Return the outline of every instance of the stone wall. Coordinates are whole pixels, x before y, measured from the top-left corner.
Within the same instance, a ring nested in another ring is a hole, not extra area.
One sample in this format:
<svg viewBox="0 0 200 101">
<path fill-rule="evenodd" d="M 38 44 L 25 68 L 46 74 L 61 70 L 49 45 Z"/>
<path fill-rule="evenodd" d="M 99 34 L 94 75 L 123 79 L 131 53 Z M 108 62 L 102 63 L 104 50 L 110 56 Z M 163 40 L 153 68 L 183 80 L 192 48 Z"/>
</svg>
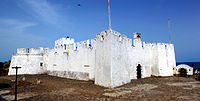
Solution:
<svg viewBox="0 0 200 101">
<path fill-rule="evenodd" d="M 17 70 L 11 68 L 14 67 L 18 66 L 19 67 L 23 67 L 19 69 L 18 70 L 18 74 L 39 74 L 44 73 L 46 72 L 45 67 L 43 64 L 43 55 L 39 55 L 27 54 L 16 54 L 12 56 L 11 62 L 8 75 L 15 75 L 16 71 Z M 41 64 L 42 62 L 42 66 Z"/>
<path fill-rule="evenodd" d="M 47 71 L 48 76 L 49 75 L 61 77 L 73 79 L 82 80 L 90 80 L 89 73 L 81 72 L 76 72 L 72 71 L 74 72 L 70 71 Z"/>
<path fill-rule="evenodd" d="M 95 61 L 96 59 L 95 75 L 95 84 L 107 87 L 110 87 L 111 85 L 111 35 L 109 33 L 111 32 L 108 30 L 100 32 L 96 36 L 97 40 L 96 45 L 96 50 L 95 54 L 96 56 Z"/>
<path fill-rule="evenodd" d="M 173 44 L 161 43 L 150 43 L 144 42 L 143 47 L 144 45 L 144 48 L 149 54 L 146 54 L 147 57 L 149 55 L 150 59 L 150 60 L 152 75 L 157 76 L 173 76 L 173 68 L 177 67 L 176 66 L 175 57 L 174 48 Z"/>
<path fill-rule="evenodd" d="M 88 40 L 80 42 L 70 44 L 66 45 L 66 47 L 62 45 L 58 46 L 57 46 L 51 51 L 47 54 L 47 59 L 46 64 L 48 64 L 47 70 L 50 71 L 65 71 L 80 72 L 87 73 L 89 74 L 89 78 L 93 80 L 94 78 L 95 59 L 95 39 L 92 39 L 90 44 L 90 40 Z"/>
<path fill-rule="evenodd" d="M 124 35 L 120 33 L 113 30 L 106 30 L 101 32 L 96 35 L 96 39 L 87 40 L 75 43 L 73 39 L 68 37 L 59 39 L 55 41 L 55 48 L 28 48 L 30 49 L 21 48 L 17 49 L 17 53 L 12 56 L 11 65 L 9 70 L 9 75 L 15 74 L 15 71 L 11 67 L 16 66 L 20 66 L 23 68 L 19 69 L 19 74 L 36 74 L 45 73 L 56 76 L 82 80 L 94 80 L 95 84 L 107 87 L 115 87 L 129 82 L 133 79 L 137 79 L 137 66 L 141 66 L 141 78 L 150 77 L 151 75 L 158 76 L 172 76 L 175 71 L 172 69 L 176 67 L 174 48 L 173 44 L 161 43 L 152 43 L 142 42 L 140 33 L 134 33 L 133 38 L 128 38 Z"/>
<path fill-rule="evenodd" d="M 131 64 L 129 57 L 128 51 L 131 46 L 131 43 L 127 37 L 123 35 L 118 32 L 114 31 L 112 31 L 111 36 L 111 87 L 114 87 L 122 85 L 130 82 L 131 81 L 130 76 L 130 62 Z"/>
<path fill-rule="evenodd" d="M 193 67 L 188 66 L 190 65 L 183 64 L 179 64 L 181 65 L 176 66 L 174 70 L 176 71 L 175 74 L 180 74 L 180 69 L 182 68 L 186 70 L 187 71 L 187 75 L 193 75 Z"/>
</svg>

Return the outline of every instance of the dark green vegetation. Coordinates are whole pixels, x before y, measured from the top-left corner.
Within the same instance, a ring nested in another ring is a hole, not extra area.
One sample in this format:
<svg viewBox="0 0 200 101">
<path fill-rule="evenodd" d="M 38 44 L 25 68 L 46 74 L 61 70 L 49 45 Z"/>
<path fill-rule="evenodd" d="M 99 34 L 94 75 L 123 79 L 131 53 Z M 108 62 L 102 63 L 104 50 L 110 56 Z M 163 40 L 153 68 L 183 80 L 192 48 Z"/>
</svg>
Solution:
<svg viewBox="0 0 200 101">
<path fill-rule="evenodd" d="M 5 62 L 0 62 L 0 76 L 4 76 L 7 75 L 10 64 L 11 61 L 10 60 Z"/>
<path fill-rule="evenodd" d="M 194 71 L 198 70 L 199 72 L 200 70 L 200 68 L 194 68 Z"/>
<path fill-rule="evenodd" d="M 1 71 L 4 70 L 8 69 L 10 65 L 11 60 L 4 62 L 0 62 L 0 69 Z"/>
</svg>

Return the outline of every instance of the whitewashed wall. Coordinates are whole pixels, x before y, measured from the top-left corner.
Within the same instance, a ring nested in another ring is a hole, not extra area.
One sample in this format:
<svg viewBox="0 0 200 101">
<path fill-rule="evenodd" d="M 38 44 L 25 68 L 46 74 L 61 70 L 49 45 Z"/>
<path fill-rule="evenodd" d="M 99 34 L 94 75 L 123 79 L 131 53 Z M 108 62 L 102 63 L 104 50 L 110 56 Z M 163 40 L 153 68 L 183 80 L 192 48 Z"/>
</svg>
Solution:
<svg viewBox="0 0 200 101">
<path fill-rule="evenodd" d="M 193 75 L 193 67 L 188 66 L 190 65 L 183 64 L 181 64 L 175 67 L 176 74 L 179 74 L 179 70 L 182 68 L 187 70 L 187 75 Z"/>
<path fill-rule="evenodd" d="M 68 78 L 71 74 L 71 76 L 80 76 L 84 73 L 89 75 L 89 78 L 80 77 L 75 77 L 75 78 L 83 80 L 87 80 L 91 79 L 94 80 L 94 76 L 95 60 L 95 43 L 96 39 L 92 39 L 90 44 L 90 40 L 88 40 L 76 43 L 68 44 L 66 45 L 66 49 L 64 45 L 57 46 L 47 54 L 48 58 L 47 62 L 48 66 L 47 68 L 48 72 L 52 73 L 53 72 L 61 72 L 62 74 L 62 71 L 70 71 L 70 74 L 69 73 Z M 59 73 L 56 74 L 59 76 Z M 73 71 L 73 75 L 72 73 Z M 61 74 L 60 76 L 62 76 Z"/>
<path fill-rule="evenodd" d="M 19 74 L 32 74 L 47 73 L 50 75 L 75 79 L 84 80 L 94 80 L 95 84 L 107 87 L 114 87 L 122 85 L 127 83 L 131 81 L 131 79 L 137 79 L 137 73 L 136 69 L 139 64 L 141 65 L 141 74 L 142 78 L 149 77 L 152 75 L 157 76 L 171 76 L 176 72 L 172 69 L 176 67 L 174 48 L 173 44 L 157 43 L 149 43 L 141 41 L 141 34 L 137 33 L 134 33 L 133 40 L 128 38 L 124 35 L 117 32 L 113 30 L 108 30 L 100 32 L 96 35 L 96 39 L 87 40 L 85 41 L 74 43 L 74 39 L 70 38 L 62 38 L 55 41 L 55 48 L 28 48 L 30 49 L 21 48 L 17 49 L 17 53 L 12 56 L 11 64 L 9 71 L 9 75 L 15 74 L 15 71 L 11 67 L 16 66 L 20 66 L 23 68 L 19 70 Z M 41 62 L 44 65 L 39 66 Z"/>
<path fill-rule="evenodd" d="M 108 30 L 100 32 L 96 35 L 97 39 L 96 46 L 96 52 L 95 54 L 96 56 L 95 61 L 96 59 L 95 75 L 95 84 L 107 87 L 111 87 L 111 35 L 109 33 L 111 32 Z"/>
<path fill-rule="evenodd" d="M 111 87 L 114 87 L 122 85 L 130 82 L 131 78 L 130 80 L 130 69 L 129 65 L 130 63 L 129 59 L 130 60 L 128 56 L 129 55 L 128 52 L 128 47 L 129 49 L 131 45 L 131 41 L 130 44 L 126 36 L 123 35 L 115 31 L 112 31 L 111 36 Z"/>
<path fill-rule="evenodd" d="M 22 49 L 18 49 L 16 54 L 13 54 L 11 61 L 11 62 L 8 75 L 15 75 L 16 71 L 15 69 L 12 69 L 12 67 L 17 67 L 15 66 L 21 67 L 23 68 L 18 69 L 18 74 L 40 74 L 46 72 L 44 65 L 42 66 L 40 66 L 40 63 L 43 63 L 43 54 L 40 54 L 40 51 L 41 53 L 43 49 L 38 48 L 36 49 L 33 48 L 29 49 L 29 53 L 27 49 L 21 48 Z"/>
<path fill-rule="evenodd" d="M 157 76 L 173 76 L 173 68 L 177 67 L 176 66 L 175 57 L 174 48 L 173 44 L 156 43 L 147 43 L 145 41 L 143 45 L 145 50 L 148 51 L 149 54 L 146 54 L 147 56 L 150 55 L 150 56 L 152 75 Z"/>
</svg>

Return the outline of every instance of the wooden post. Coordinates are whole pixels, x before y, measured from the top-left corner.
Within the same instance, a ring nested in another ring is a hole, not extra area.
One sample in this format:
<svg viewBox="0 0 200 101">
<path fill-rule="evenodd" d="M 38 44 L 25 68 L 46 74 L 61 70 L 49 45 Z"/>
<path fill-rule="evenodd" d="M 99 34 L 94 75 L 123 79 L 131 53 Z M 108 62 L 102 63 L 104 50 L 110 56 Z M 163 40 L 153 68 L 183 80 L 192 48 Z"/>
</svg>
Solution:
<svg viewBox="0 0 200 101">
<path fill-rule="evenodd" d="M 17 77 L 18 69 L 22 67 L 19 67 L 15 66 L 17 67 L 13 67 L 11 68 L 16 69 L 16 73 L 15 86 L 15 101 L 17 101 Z"/>
</svg>

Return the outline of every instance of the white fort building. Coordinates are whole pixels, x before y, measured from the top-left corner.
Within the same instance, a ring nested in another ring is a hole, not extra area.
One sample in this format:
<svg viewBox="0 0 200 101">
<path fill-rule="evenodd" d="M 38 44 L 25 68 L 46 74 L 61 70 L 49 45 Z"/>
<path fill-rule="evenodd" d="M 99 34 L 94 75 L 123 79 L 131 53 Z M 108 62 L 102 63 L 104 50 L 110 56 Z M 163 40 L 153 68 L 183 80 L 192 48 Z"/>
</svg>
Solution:
<svg viewBox="0 0 200 101">
<path fill-rule="evenodd" d="M 18 70 L 18 74 L 46 74 L 55 76 L 81 80 L 94 80 L 95 84 L 107 87 L 114 87 L 129 83 L 132 79 L 136 79 L 149 77 L 154 76 L 171 76 L 175 73 L 174 69 L 176 65 L 174 49 L 174 45 L 166 43 L 153 43 L 141 42 L 141 33 L 134 33 L 132 38 L 128 38 L 124 35 L 111 29 L 108 29 L 97 34 L 95 39 L 88 40 L 74 43 L 74 39 L 68 37 L 59 39 L 55 41 L 55 48 L 27 48 L 29 49 L 21 48 L 17 48 L 17 53 L 12 55 L 11 64 L 9 70 L 9 75 L 15 75 L 16 70 L 11 68 L 16 66 L 23 67 Z"/>
</svg>

